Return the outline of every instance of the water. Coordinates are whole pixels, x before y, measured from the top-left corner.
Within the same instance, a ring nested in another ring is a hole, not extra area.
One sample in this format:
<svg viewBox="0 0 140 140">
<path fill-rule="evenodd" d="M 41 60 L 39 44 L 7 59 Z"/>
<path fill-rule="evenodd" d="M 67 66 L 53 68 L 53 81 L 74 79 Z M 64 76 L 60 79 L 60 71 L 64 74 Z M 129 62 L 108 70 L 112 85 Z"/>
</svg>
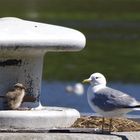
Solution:
<svg viewBox="0 0 140 140">
<path fill-rule="evenodd" d="M 70 82 L 72 83 L 66 82 L 59 82 L 57 81 L 53 82 L 49 82 L 43 81 L 42 86 L 42 88 L 41 101 L 43 105 L 52 106 L 67 107 L 74 108 L 81 112 L 82 113 L 93 113 L 93 112 L 89 106 L 87 101 L 87 97 L 86 92 L 88 88 L 89 85 L 84 85 L 85 91 L 85 92 L 83 95 L 79 96 L 75 94 L 71 93 L 67 93 L 65 89 L 67 85 L 72 85 L 76 82 Z M 140 84 L 133 84 L 115 83 L 110 83 L 107 85 L 118 90 L 120 90 L 127 93 L 132 96 L 136 98 L 136 99 L 140 101 Z M 140 112 L 138 111 L 134 111 L 128 114 L 140 115 Z"/>
</svg>

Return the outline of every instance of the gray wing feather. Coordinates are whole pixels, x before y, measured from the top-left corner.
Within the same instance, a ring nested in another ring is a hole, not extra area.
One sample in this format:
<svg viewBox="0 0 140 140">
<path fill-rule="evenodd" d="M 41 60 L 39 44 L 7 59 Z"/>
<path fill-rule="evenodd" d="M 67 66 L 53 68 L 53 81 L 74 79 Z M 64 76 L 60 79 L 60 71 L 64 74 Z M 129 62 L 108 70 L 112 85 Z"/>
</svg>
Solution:
<svg viewBox="0 0 140 140">
<path fill-rule="evenodd" d="M 94 102 L 94 105 L 98 106 L 99 108 L 105 111 L 111 111 L 115 109 L 126 108 L 130 108 L 128 107 L 132 105 L 130 104 L 136 101 L 136 100 L 130 96 L 120 91 L 116 90 L 115 90 L 111 88 L 105 87 L 107 88 L 102 89 L 95 93 L 94 92 L 95 96 L 92 100 L 91 98 L 92 102 Z"/>
</svg>

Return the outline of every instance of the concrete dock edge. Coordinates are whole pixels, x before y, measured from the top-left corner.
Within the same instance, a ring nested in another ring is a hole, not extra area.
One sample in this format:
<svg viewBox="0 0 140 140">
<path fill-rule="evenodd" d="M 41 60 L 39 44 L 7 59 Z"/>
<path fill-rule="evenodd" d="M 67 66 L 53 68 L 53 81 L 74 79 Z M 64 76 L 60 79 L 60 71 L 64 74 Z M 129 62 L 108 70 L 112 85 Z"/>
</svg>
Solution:
<svg viewBox="0 0 140 140">
<path fill-rule="evenodd" d="M 136 140 L 140 139 L 140 132 L 121 132 L 119 133 L 114 133 L 106 135 L 102 134 L 93 134 L 77 133 L 0 133 L 0 140 L 20 140 L 18 139 L 23 140 L 51 140 L 49 139 L 54 140 Z"/>
</svg>

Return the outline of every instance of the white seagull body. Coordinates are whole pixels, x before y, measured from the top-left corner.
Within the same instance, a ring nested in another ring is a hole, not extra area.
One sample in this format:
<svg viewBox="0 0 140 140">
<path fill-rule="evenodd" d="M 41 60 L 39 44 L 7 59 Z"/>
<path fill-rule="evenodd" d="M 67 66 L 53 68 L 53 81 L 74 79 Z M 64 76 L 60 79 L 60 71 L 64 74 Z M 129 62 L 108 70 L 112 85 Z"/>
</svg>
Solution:
<svg viewBox="0 0 140 140">
<path fill-rule="evenodd" d="M 107 87 L 103 87 L 95 91 L 95 88 L 91 86 L 90 86 L 88 90 L 87 96 L 88 100 L 88 102 L 91 108 L 96 112 L 100 114 L 105 117 L 119 117 L 123 116 L 127 113 L 131 111 L 137 107 L 140 103 L 133 98 L 126 94 L 117 90 Z"/>
</svg>

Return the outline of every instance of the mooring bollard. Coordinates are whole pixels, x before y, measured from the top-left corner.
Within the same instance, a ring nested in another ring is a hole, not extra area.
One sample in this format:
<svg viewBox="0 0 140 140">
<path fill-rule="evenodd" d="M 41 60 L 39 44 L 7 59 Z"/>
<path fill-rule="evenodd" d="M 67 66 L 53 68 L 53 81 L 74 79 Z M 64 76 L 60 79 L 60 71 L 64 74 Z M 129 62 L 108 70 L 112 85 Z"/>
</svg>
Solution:
<svg viewBox="0 0 140 140">
<path fill-rule="evenodd" d="M 64 51 L 77 51 L 82 49 L 85 45 L 85 39 L 84 35 L 77 31 L 63 27 L 52 25 L 34 22 L 23 20 L 16 18 L 11 17 L 7 17 L 5 18 L 1 18 L 0 21 L 0 94 L 3 95 L 16 83 L 18 82 L 24 84 L 27 88 L 27 94 L 36 98 L 36 102 L 28 104 L 24 103 L 24 106 L 29 107 L 27 106 L 33 107 L 38 106 L 39 97 L 41 92 L 41 87 L 40 89 L 41 83 L 42 73 L 43 61 L 43 57 L 46 52 L 51 51 L 57 51 L 55 52 Z M 3 106 L 1 105 L 0 105 L 1 108 Z"/>
<path fill-rule="evenodd" d="M 42 69 L 43 67 L 43 57 L 46 52 L 53 51 L 59 52 L 60 51 L 78 51 L 84 48 L 85 44 L 85 38 L 83 34 L 78 31 L 64 27 L 29 21 L 23 20 L 18 18 L 10 17 L 6 17 L 4 18 L 0 18 L 0 95 L 3 96 L 14 84 L 18 82 L 24 84 L 26 87 L 28 96 L 36 98 L 34 102 L 24 102 L 22 106 L 30 108 L 35 108 L 39 106 L 41 90 Z M 10 118 L 9 113 L 7 114 L 1 110 L 0 115 L 0 126 L 5 126 L 6 119 L 5 115 L 9 115 L 6 117 Z M 13 111 L 11 115 L 16 118 L 16 115 L 20 116 L 20 112 Z M 22 113 L 22 117 L 24 118 L 24 123 L 26 119 L 25 118 L 31 116 L 30 115 Z M 4 100 L 0 99 L 0 109 L 3 110 L 3 101 Z M 46 115 L 41 112 L 40 115 Z M 24 128 L 26 128 L 26 124 L 25 126 Z M 15 127 L 19 126 L 12 126 Z M 43 125 L 43 119 L 42 123 Z"/>
</svg>

